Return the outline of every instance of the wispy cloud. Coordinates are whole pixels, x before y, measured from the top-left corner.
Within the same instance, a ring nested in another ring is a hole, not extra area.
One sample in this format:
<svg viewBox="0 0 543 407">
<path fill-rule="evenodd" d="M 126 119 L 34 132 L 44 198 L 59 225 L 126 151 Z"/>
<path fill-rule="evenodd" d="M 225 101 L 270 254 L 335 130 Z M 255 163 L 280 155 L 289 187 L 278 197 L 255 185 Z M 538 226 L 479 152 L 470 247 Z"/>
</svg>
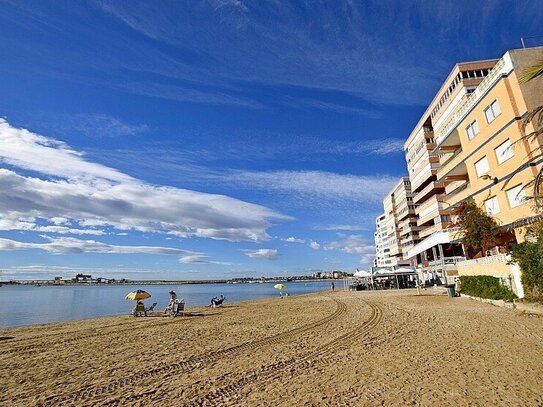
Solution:
<svg viewBox="0 0 543 407">
<path fill-rule="evenodd" d="M 368 230 L 367 226 L 359 225 L 351 225 L 335 224 L 331 224 L 329 225 L 318 225 L 313 227 L 313 230 L 332 231 L 363 231 Z"/>
<path fill-rule="evenodd" d="M 110 138 L 135 136 L 146 133 L 149 129 L 149 126 L 142 124 L 133 124 L 127 123 L 115 117 L 104 114 L 89 113 L 67 114 L 62 114 L 46 112 L 36 114 L 37 121 L 43 124 L 46 129 L 56 134 L 75 134 L 91 138 Z"/>
<path fill-rule="evenodd" d="M 14 170 L 0 168 L 0 211 L 3 215 L 3 221 L 8 223 L 26 216 L 45 219 L 60 218 L 69 219 L 82 226 L 109 226 L 121 231 L 133 230 L 164 233 L 185 237 L 193 236 L 236 241 L 245 240 L 260 241 L 270 238 L 266 232 L 271 220 L 287 220 L 291 218 L 264 207 L 225 196 L 202 193 L 178 188 L 150 185 L 109 167 L 86 161 L 81 153 L 73 150 L 64 143 L 21 129 L 12 128 L 5 120 L 0 119 L 0 162 L 24 170 L 29 170 L 38 173 L 40 177 L 17 174 Z"/>
<path fill-rule="evenodd" d="M 433 88 L 437 82 L 430 66 L 421 67 L 419 58 L 431 47 L 430 41 L 413 37 L 412 30 L 406 32 L 402 38 L 391 38 L 388 30 L 372 23 L 371 15 L 375 7 L 386 21 L 396 21 L 404 15 L 406 24 L 413 10 L 405 7 L 388 7 L 379 3 L 372 6 L 346 2 L 335 7 L 327 7 L 323 4 L 304 2 L 291 3 L 261 2 L 257 6 L 242 3 L 244 7 L 228 5 L 217 6 L 216 2 L 205 2 L 189 9 L 182 5 L 166 10 L 150 10 L 146 2 L 132 2 L 129 7 L 123 3 L 99 3 L 103 9 L 138 32 L 152 39 L 174 45 L 192 46 L 195 53 L 221 61 L 221 69 L 212 75 L 213 80 L 241 83 L 263 83 L 271 85 L 288 85 L 316 89 L 346 92 L 377 101 L 401 104 L 420 103 L 419 92 L 409 92 L 414 86 L 427 90 Z M 315 20 L 320 21 L 321 30 L 314 30 L 311 23 Z M 195 71 L 193 77 L 200 78 L 210 73 Z M 410 49 L 411 53 L 397 52 L 404 45 Z M 415 41 L 423 49 L 415 51 L 411 46 Z M 185 74 L 187 66 L 176 68 Z M 428 64 L 435 65 L 441 61 L 431 60 Z M 262 52 L 262 44 L 266 44 L 266 52 Z M 397 75 L 399 65 L 403 75 Z M 225 37 L 229 38 L 228 42 L 221 41 Z"/>
<path fill-rule="evenodd" d="M 228 181 L 243 185 L 249 185 L 253 188 L 282 193 L 297 194 L 304 196 L 320 197 L 330 200 L 364 201 L 373 203 L 380 202 L 385 194 L 398 179 L 391 176 L 359 176 L 348 174 L 339 174 L 320 171 L 271 171 L 267 172 L 245 171 L 235 171 L 228 175 Z"/>
<path fill-rule="evenodd" d="M 24 242 L 0 238 L 0 250 L 29 250 L 34 249 L 46 251 L 53 254 L 67 254 L 90 253 L 125 254 L 132 254 L 139 253 L 161 255 L 180 255 L 184 256 L 193 254 L 193 252 L 176 248 L 155 246 L 136 246 L 114 245 L 104 243 L 91 240 L 84 240 L 68 237 L 52 238 L 54 237 L 44 237 L 47 241 L 43 243 Z"/>
<path fill-rule="evenodd" d="M 196 253 L 183 256 L 179 259 L 179 263 L 184 264 L 192 264 L 205 265 L 209 264 L 222 265 L 229 265 L 233 264 L 229 262 L 224 262 L 209 260 L 209 256 L 205 255 L 201 253 Z"/>
<path fill-rule="evenodd" d="M 313 250 L 317 250 L 320 249 L 321 245 L 317 242 L 315 241 L 311 241 L 309 245 L 309 247 L 313 249 Z"/>
<path fill-rule="evenodd" d="M 375 255 L 375 248 L 372 242 L 369 241 L 360 235 L 351 235 L 345 236 L 342 240 L 327 242 L 324 246 L 324 250 L 339 250 L 346 253 L 360 255 L 361 257 L 361 264 L 367 265 Z"/>
<path fill-rule="evenodd" d="M 247 256 L 251 258 L 259 258 L 269 260 L 277 260 L 279 256 L 279 253 L 277 249 L 272 249 L 262 248 L 254 250 L 250 249 L 246 249 L 242 250 L 245 254 Z"/>
</svg>

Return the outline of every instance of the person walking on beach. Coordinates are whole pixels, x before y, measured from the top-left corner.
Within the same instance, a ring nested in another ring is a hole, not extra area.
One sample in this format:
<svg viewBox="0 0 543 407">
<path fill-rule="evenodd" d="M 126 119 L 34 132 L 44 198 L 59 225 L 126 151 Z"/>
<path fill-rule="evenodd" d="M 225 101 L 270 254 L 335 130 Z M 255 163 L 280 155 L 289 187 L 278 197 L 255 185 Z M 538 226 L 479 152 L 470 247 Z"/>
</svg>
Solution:
<svg viewBox="0 0 543 407">
<path fill-rule="evenodd" d="M 333 281 L 331 284 L 331 291 L 335 291 L 335 285 Z"/>
</svg>

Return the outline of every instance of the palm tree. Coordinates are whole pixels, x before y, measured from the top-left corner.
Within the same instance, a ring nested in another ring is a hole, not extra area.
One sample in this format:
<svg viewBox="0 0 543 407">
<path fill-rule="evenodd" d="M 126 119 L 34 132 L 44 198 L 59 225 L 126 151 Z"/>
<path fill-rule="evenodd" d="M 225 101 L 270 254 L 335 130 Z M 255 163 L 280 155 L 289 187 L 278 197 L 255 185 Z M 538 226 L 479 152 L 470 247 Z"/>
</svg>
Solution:
<svg viewBox="0 0 543 407">
<path fill-rule="evenodd" d="M 521 123 L 521 129 L 524 134 L 518 142 L 532 142 L 543 138 L 543 105 L 536 107 L 528 113 Z M 543 212 L 543 167 L 535 177 L 534 180 L 526 186 L 533 187 L 533 194 L 530 198 L 534 200 L 535 207 L 538 211 Z M 522 74 L 520 78 L 521 82 L 525 83 L 536 79 L 541 80 L 543 77 L 543 60 L 539 60 Z M 539 146 L 528 153 L 528 157 L 532 160 L 539 157 L 543 156 L 543 147 Z M 531 123 L 534 130 L 526 135 L 527 125 Z M 504 188 L 507 186 L 508 182 L 505 183 Z"/>
</svg>

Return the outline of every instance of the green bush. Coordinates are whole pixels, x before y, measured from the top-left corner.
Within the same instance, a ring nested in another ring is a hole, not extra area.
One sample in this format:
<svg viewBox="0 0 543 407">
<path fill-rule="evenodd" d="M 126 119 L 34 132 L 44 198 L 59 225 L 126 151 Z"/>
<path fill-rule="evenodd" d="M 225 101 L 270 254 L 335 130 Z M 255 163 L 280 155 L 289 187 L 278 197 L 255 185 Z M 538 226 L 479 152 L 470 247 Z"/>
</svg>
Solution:
<svg viewBox="0 0 543 407">
<path fill-rule="evenodd" d="M 543 224 L 537 224 L 528 229 L 527 240 L 524 242 L 514 246 L 512 250 L 512 259 L 518 263 L 522 272 L 521 278 L 525 293 L 525 296 L 528 301 L 534 301 L 543 303 Z"/>
<path fill-rule="evenodd" d="M 461 283 L 462 293 L 469 295 L 488 299 L 512 301 L 512 300 L 517 298 L 513 291 L 501 283 L 500 279 L 492 276 L 481 275 L 479 276 L 461 276 Z"/>
</svg>

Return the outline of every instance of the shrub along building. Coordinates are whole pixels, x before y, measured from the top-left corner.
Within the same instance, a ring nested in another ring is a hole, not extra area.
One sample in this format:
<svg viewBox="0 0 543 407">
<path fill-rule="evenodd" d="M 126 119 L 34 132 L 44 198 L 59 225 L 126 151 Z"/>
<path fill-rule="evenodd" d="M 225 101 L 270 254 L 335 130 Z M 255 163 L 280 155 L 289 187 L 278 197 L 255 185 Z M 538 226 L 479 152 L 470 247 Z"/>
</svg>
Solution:
<svg viewBox="0 0 543 407">
<path fill-rule="evenodd" d="M 537 141 L 527 141 L 524 136 L 534 130 L 531 124 L 523 131 L 522 121 L 532 109 L 543 104 L 542 79 L 524 83 L 520 78 L 525 70 L 543 58 L 543 46 L 509 51 L 499 60 L 488 60 L 457 64 L 451 72 L 404 145 L 410 182 L 411 206 L 414 210 L 407 223 L 412 233 L 418 233 L 417 239 L 405 240 L 399 263 L 407 261 L 412 265 L 419 267 L 429 275 L 437 276 L 446 281 L 448 277 L 459 275 L 492 275 L 509 280 L 516 293 L 522 295 L 518 267 L 508 265 L 506 253 L 511 244 L 523 241 L 525 227 L 537 218 L 531 205 L 525 198 L 533 193 L 527 187 L 541 168 L 543 162 L 541 144 Z M 502 230 L 500 246 L 474 256 L 479 258 L 466 260 L 466 251 L 461 242 L 461 234 L 453 225 L 453 209 L 470 196 L 496 219 Z M 393 229 L 400 230 L 407 224 L 397 216 Z"/>
</svg>

